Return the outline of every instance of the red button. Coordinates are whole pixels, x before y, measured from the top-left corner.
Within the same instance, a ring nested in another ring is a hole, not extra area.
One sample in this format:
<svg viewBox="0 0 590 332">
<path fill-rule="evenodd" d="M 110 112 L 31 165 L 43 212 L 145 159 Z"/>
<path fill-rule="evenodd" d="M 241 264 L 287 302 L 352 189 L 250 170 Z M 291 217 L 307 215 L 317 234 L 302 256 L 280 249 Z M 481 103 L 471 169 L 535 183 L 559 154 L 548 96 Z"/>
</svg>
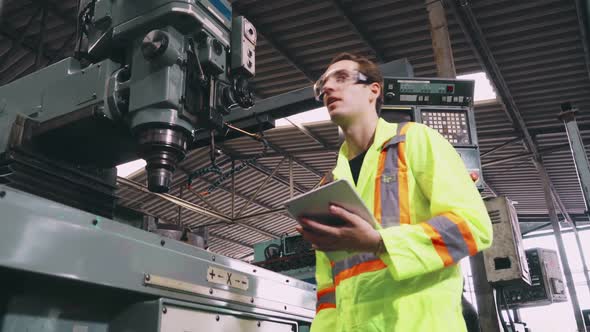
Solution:
<svg viewBox="0 0 590 332">
<path fill-rule="evenodd" d="M 475 182 L 479 179 L 479 175 L 478 172 L 471 172 L 470 175 L 471 179 Z"/>
</svg>

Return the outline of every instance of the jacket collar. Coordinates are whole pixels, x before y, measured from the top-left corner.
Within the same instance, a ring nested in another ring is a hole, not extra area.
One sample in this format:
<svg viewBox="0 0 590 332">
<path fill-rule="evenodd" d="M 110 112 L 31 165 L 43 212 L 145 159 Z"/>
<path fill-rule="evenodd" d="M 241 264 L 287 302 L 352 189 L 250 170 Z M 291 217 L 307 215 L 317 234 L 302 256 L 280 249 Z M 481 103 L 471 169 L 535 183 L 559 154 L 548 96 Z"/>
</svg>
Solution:
<svg viewBox="0 0 590 332">
<path fill-rule="evenodd" d="M 374 150 L 380 152 L 384 145 L 395 135 L 397 128 L 398 124 L 394 123 L 390 123 L 381 118 L 378 118 L 378 122 L 377 124 L 373 142 L 369 149 L 370 150 Z M 340 149 L 339 156 L 348 156 L 348 146 L 346 140 L 342 145 Z"/>
</svg>

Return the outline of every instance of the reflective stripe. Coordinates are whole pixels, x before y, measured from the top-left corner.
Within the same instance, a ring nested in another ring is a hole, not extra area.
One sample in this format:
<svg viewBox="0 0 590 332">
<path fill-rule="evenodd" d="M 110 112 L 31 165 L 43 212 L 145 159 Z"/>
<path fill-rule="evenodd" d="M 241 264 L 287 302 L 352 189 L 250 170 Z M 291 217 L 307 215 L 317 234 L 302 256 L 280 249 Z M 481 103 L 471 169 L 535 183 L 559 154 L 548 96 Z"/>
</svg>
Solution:
<svg viewBox="0 0 590 332">
<path fill-rule="evenodd" d="M 336 304 L 334 303 L 323 303 L 316 306 L 316 314 L 320 312 L 321 310 L 326 309 L 336 309 Z"/>
<path fill-rule="evenodd" d="M 425 231 L 432 240 L 435 247 L 445 266 L 456 263 L 461 259 L 467 256 L 475 255 L 477 252 L 477 247 L 474 238 L 464 220 L 452 214 L 447 213 L 440 216 L 437 216 L 429 220 L 424 227 Z"/>
<path fill-rule="evenodd" d="M 331 308 L 336 309 L 336 289 L 334 286 L 318 290 L 318 300 L 316 304 L 316 314 L 322 310 Z"/>
<path fill-rule="evenodd" d="M 331 287 L 320 290 L 318 290 L 317 294 L 316 313 L 320 311 L 321 310 L 329 308 L 336 308 L 335 289 L 335 287 Z"/>
<path fill-rule="evenodd" d="M 357 255 L 349 257 L 340 261 L 336 262 L 335 263 L 332 269 L 332 275 L 335 276 L 346 270 L 352 268 L 357 265 L 365 262 L 375 260 L 380 258 L 371 253 L 362 253 Z"/>
<path fill-rule="evenodd" d="M 377 271 L 387 267 L 383 261 L 373 254 L 367 253 L 363 253 L 345 259 L 335 263 L 332 271 L 333 273 L 335 286 L 338 286 L 340 282 L 363 273 Z"/>
<path fill-rule="evenodd" d="M 318 301 L 323 297 L 328 294 L 332 293 L 332 295 L 335 291 L 335 287 L 333 286 L 331 287 L 330 287 L 320 290 L 317 291 L 317 295 Z"/>
<path fill-rule="evenodd" d="M 423 228 L 425 232 L 430 238 L 434 247 L 438 254 L 441 258 L 445 267 L 453 264 L 453 259 L 449 254 L 446 246 L 440 235 L 434 228 L 427 223 L 420 223 L 419 225 Z"/>
<path fill-rule="evenodd" d="M 385 167 L 385 163 L 387 156 L 386 150 L 382 150 L 380 154 L 378 165 L 377 173 L 375 182 L 374 201 L 374 214 L 375 218 L 379 224 L 382 224 L 382 208 L 381 199 L 382 195 L 381 190 L 381 182 L 382 184 L 381 178 L 383 171 Z"/>
<path fill-rule="evenodd" d="M 381 201 L 381 219 L 383 227 L 387 228 L 388 227 L 399 225 L 400 219 L 398 169 L 398 150 L 396 146 L 392 146 L 387 149 L 387 154 L 385 158 L 385 163 L 383 172 L 380 177 L 380 196 L 376 200 Z"/>
<path fill-rule="evenodd" d="M 398 149 L 402 142 L 405 142 L 408 123 L 400 123 L 397 127 L 396 135 L 384 145 L 380 155 L 379 164 L 376 178 L 375 195 L 375 214 L 376 218 L 385 228 L 398 225 L 400 224 L 400 196 L 399 198 L 400 189 L 399 178 L 406 176 L 399 173 Z"/>
<path fill-rule="evenodd" d="M 458 228 L 464 240 L 468 250 L 468 254 L 471 256 L 475 255 L 478 251 L 476 242 L 465 220 L 454 214 L 450 213 L 444 213 L 443 215 L 452 221 Z"/>
<path fill-rule="evenodd" d="M 452 258 L 453 262 L 458 262 L 462 258 L 469 254 L 467 246 L 459 229 L 456 224 L 449 219 L 443 216 L 438 216 L 429 220 L 427 223 L 435 229 L 442 239 L 447 249 L 449 254 Z"/>
<path fill-rule="evenodd" d="M 399 222 L 402 224 L 411 224 L 409 195 L 408 172 L 405 149 L 405 140 L 398 143 L 398 166 L 399 198 Z M 402 126 L 399 135 L 405 137 L 406 134 L 410 127 L 414 123 L 409 123 Z"/>
</svg>

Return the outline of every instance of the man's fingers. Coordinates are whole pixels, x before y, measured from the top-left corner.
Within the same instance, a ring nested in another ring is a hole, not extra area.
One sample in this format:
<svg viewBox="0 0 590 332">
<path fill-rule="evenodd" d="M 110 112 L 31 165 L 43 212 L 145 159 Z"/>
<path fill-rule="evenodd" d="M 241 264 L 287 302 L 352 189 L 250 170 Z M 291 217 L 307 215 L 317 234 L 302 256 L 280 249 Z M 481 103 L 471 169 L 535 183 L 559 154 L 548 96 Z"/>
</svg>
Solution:
<svg viewBox="0 0 590 332">
<path fill-rule="evenodd" d="M 315 233 L 321 234 L 324 236 L 333 236 L 337 235 L 339 230 L 338 227 L 328 226 L 312 220 L 306 218 L 302 218 L 300 222 L 304 228 L 314 232 Z"/>
<path fill-rule="evenodd" d="M 356 214 L 352 213 L 345 209 L 336 205 L 330 205 L 330 212 L 344 221 L 348 224 L 354 224 L 354 223 L 358 217 Z"/>
<path fill-rule="evenodd" d="M 307 230 L 308 229 L 303 228 L 301 233 L 305 239 L 313 244 L 314 246 L 319 247 L 323 247 L 331 245 L 336 240 L 332 237 L 328 237 L 323 235 L 317 234 L 315 232 Z"/>
</svg>

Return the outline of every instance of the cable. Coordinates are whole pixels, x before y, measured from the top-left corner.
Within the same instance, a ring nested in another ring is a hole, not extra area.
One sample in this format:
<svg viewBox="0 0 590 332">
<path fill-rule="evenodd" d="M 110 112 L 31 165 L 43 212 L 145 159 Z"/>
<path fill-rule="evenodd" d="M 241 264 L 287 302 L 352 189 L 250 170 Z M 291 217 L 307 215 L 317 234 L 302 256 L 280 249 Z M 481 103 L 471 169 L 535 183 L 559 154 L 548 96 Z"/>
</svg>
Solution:
<svg viewBox="0 0 590 332">
<path fill-rule="evenodd" d="M 515 328 L 514 322 L 510 313 L 509 306 L 508 306 L 504 291 L 502 290 L 504 289 L 500 289 L 501 294 L 503 302 L 506 307 L 506 310 L 512 330 L 514 332 L 516 331 Z"/>
<path fill-rule="evenodd" d="M 81 58 L 83 57 L 87 57 L 89 53 L 81 52 L 82 42 L 84 35 L 88 36 L 88 23 L 92 22 L 92 18 L 94 15 L 94 10 L 97 0 L 90 0 L 79 13 L 78 18 L 78 26 L 80 30 L 78 38 L 78 46 L 76 52 L 76 56 Z"/>
<path fill-rule="evenodd" d="M 497 289 L 496 290 L 496 307 L 500 320 L 504 332 L 508 332 L 509 331 L 503 316 L 502 313 L 501 302 L 500 293 L 502 290 L 503 289 L 499 288 Z"/>
<path fill-rule="evenodd" d="M 203 69 L 202 69 L 198 53 L 195 48 L 194 42 L 195 41 L 191 38 L 188 39 L 189 46 L 192 52 L 195 56 L 198 70 L 199 77 L 198 78 L 202 86 L 206 83 L 205 75 Z"/>
<path fill-rule="evenodd" d="M 225 122 L 224 125 L 231 129 L 239 132 L 255 139 L 263 144 L 263 151 L 252 157 L 246 160 L 243 160 L 239 166 L 231 169 L 230 171 L 223 173 L 221 169 L 216 165 L 214 157 L 212 157 L 213 166 L 206 167 L 191 173 L 188 178 L 188 185 L 191 186 L 193 178 L 199 177 L 208 173 L 214 172 L 220 175 L 218 179 L 210 185 L 206 191 L 199 193 L 204 196 L 210 194 L 218 188 L 222 183 L 233 175 L 243 171 L 248 165 L 256 162 L 256 160 L 265 156 L 270 145 L 262 133 L 263 132 L 255 134 L 234 126 L 229 123 Z"/>
</svg>

